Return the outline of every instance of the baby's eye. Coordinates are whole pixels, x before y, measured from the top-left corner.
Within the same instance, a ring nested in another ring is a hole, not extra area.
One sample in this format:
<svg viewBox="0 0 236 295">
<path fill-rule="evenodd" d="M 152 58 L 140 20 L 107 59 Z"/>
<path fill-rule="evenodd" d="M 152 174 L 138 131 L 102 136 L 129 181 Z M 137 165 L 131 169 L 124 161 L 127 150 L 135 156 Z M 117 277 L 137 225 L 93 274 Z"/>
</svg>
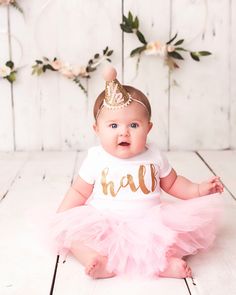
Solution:
<svg viewBox="0 0 236 295">
<path fill-rule="evenodd" d="M 131 123 L 130 126 L 131 128 L 135 128 L 139 127 L 138 123 Z"/>
<path fill-rule="evenodd" d="M 118 127 L 119 126 L 115 123 L 113 123 L 109 125 L 110 127 L 114 129 Z"/>
</svg>

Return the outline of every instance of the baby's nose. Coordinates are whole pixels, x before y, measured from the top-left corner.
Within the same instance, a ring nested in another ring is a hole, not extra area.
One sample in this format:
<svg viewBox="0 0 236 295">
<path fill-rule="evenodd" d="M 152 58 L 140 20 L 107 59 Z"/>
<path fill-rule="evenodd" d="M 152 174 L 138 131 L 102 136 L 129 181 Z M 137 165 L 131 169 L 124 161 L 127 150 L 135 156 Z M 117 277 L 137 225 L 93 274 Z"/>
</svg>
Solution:
<svg viewBox="0 0 236 295">
<path fill-rule="evenodd" d="M 129 136 L 129 129 L 125 126 L 123 126 L 120 130 L 120 136 Z"/>
</svg>

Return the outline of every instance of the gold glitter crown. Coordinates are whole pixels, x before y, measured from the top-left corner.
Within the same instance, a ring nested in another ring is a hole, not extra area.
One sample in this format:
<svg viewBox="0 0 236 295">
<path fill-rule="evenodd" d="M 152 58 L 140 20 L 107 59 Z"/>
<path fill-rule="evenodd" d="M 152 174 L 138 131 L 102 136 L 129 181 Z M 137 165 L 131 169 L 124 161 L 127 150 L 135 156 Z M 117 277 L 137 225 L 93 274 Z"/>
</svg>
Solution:
<svg viewBox="0 0 236 295">
<path fill-rule="evenodd" d="M 115 80 L 107 81 L 106 80 L 105 94 L 105 98 L 103 103 L 105 107 L 106 107 L 109 109 L 119 109 L 129 105 L 132 101 L 132 97 L 131 96 L 124 88 L 119 82 L 117 79 L 113 79 Z"/>
<path fill-rule="evenodd" d="M 96 115 L 96 119 L 97 119 L 100 113 L 102 108 L 105 107 L 111 110 L 121 109 L 122 108 L 127 106 L 133 101 L 135 101 L 140 104 L 145 108 L 149 115 L 150 115 L 149 110 L 148 110 L 146 105 L 142 102 L 137 99 L 133 98 L 119 82 L 116 78 L 117 74 L 117 73 L 114 67 L 110 67 L 108 68 L 107 68 L 103 75 L 106 82 L 105 91 L 105 97 Z"/>
</svg>

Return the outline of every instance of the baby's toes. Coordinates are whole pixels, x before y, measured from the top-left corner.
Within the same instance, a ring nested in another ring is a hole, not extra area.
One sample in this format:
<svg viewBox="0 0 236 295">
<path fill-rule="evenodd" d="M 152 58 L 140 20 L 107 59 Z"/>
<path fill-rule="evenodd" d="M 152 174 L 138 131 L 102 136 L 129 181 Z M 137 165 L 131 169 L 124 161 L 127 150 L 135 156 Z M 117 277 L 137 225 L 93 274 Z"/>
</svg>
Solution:
<svg viewBox="0 0 236 295">
<path fill-rule="evenodd" d="M 186 264 L 185 273 L 186 271 L 186 277 L 192 277 L 192 271 L 190 267 Z"/>
</svg>

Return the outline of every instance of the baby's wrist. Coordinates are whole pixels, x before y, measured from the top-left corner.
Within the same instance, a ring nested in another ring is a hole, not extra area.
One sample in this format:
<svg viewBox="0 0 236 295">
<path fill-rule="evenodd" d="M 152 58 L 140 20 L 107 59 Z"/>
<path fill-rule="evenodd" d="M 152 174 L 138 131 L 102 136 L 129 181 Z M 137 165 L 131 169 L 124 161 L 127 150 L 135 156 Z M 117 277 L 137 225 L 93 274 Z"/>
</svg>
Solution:
<svg viewBox="0 0 236 295">
<path fill-rule="evenodd" d="M 197 184 L 197 196 L 199 197 L 203 196 L 201 194 L 200 185 L 201 184 Z"/>
</svg>

